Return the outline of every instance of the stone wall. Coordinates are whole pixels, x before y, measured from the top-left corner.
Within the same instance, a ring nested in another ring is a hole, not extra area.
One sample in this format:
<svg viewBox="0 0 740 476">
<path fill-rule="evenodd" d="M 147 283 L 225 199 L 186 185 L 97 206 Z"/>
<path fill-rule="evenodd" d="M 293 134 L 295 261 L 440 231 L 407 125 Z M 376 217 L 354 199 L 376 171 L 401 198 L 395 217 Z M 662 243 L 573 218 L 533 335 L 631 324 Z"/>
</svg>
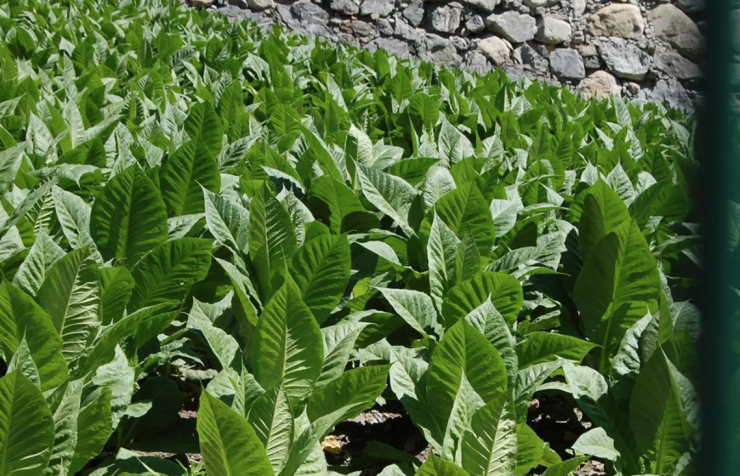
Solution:
<svg viewBox="0 0 740 476">
<path fill-rule="evenodd" d="M 248 17 L 265 26 L 277 22 L 301 33 L 315 35 L 332 42 L 343 42 L 372 50 L 382 48 L 403 58 L 414 56 L 440 64 L 460 67 L 483 73 L 500 66 L 512 77 L 526 76 L 560 84 L 567 84 L 589 96 L 607 97 L 610 93 L 648 100 L 669 101 L 673 106 L 691 110 L 702 101 L 700 91 L 703 38 L 705 0 L 641 1 L 618 2 L 587 0 L 458 0 L 454 1 L 388 0 L 300 0 L 293 2 L 278 0 L 205 0 L 210 7 L 230 16 Z"/>
</svg>

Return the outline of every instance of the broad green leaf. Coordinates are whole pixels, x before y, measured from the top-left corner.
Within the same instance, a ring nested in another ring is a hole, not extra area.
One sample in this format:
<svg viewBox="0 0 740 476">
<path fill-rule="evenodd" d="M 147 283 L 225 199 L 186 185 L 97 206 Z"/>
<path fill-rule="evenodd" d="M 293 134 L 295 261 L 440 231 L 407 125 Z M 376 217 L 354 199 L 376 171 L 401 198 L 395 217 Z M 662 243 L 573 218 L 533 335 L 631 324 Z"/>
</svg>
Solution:
<svg viewBox="0 0 740 476">
<path fill-rule="evenodd" d="M 342 415 L 346 408 L 346 406 L 328 415 L 323 416 L 312 422 L 308 418 L 306 411 L 300 414 L 295 420 L 295 435 L 297 435 L 291 448 L 290 455 L 279 476 L 292 476 L 298 472 L 315 451 L 317 443 L 322 440 L 335 423 Z"/>
<path fill-rule="evenodd" d="M 437 214 L 460 239 L 464 238 L 466 233 L 470 233 L 479 249 L 483 254 L 487 254 L 492 247 L 496 236 L 496 232 L 488 203 L 476 184 L 472 182 L 463 185 L 446 194 L 435 203 L 435 209 Z"/>
<path fill-rule="evenodd" d="M 544 443 L 530 427 L 524 423 L 520 423 L 516 427 L 517 446 L 516 465 L 516 476 L 524 476 L 532 469 L 538 466 L 544 452 Z"/>
<path fill-rule="evenodd" d="M 195 214 L 168 218 L 168 241 L 170 241 L 186 237 L 191 237 L 195 235 L 195 233 L 201 231 L 205 226 L 205 213 Z"/>
<path fill-rule="evenodd" d="M 234 200 L 231 200 L 225 196 L 212 193 L 204 188 L 203 190 L 206 222 L 210 232 L 220 243 L 228 245 L 239 251 L 245 251 L 247 247 L 249 216 L 248 210 Z"/>
<path fill-rule="evenodd" d="M 165 243 L 157 248 L 138 263 L 132 271 L 132 276 L 136 284 L 129 305 L 130 310 L 134 310 L 171 301 L 177 301 L 183 299 L 192 285 L 205 278 L 210 266 L 211 241 L 197 238 L 184 238 Z"/>
<path fill-rule="evenodd" d="M 234 301 L 235 306 L 240 307 L 242 312 L 236 312 L 235 316 L 239 324 L 240 335 L 243 339 L 242 343 L 251 342 L 251 336 L 256 325 L 257 321 L 257 311 L 250 298 L 258 300 L 256 291 L 253 288 L 250 278 L 244 274 L 242 270 L 233 264 L 227 261 L 216 258 L 215 259 L 224 270 L 229 279 L 232 284 L 237 300 Z"/>
<path fill-rule="evenodd" d="M 565 364 L 568 361 L 562 360 L 557 360 L 531 365 L 517 372 L 513 391 L 515 410 L 518 421 L 523 421 L 526 419 L 528 406 L 534 394 L 548 377 Z"/>
<path fill-rule="evenodd" d="M 90 476 L 110 476 L 127 475 L 152 476 L 152 470 L 158 475 L 161 474 L 169 476 L 187 476 L 187 470 L 184 470 L 180 464 L 163 458 L 152 456 L 145 456 L 137 452 L 121 448 L 115 456 L 115 460 L 110 464 L 101 468 L 96 469 Z"/>
<path fill-rule="evenodd" d="M 636 380 L 629 407 L 630 422 L 642 454 L 649 458 L 652 463 L 652 470 L 659 475 L 671 470 L 690 446 L 698 412 L 697 399 L 693 386 L 688 379 L 679 373 L 660 348 L 643 367 Z"/>
<path fill-rule="evenodd" d="M 640 337 L 639 342 L 640 359 L 644 362 L 649 361 L 654 353 L 658 350 L 660 346 L 669 346 L 669 341 L 675 337 L 675 332 L 673 326 L 673 320 L 670 314 L 670 309 L 666 304 L 662 294 L 659 306 L 659 312 L 652 314 L 652 315 Z"/>
<path fill-rule="evenodd" d="M 506 393 L 507 385 L 507 373 L 500 355 L 479 331 L 465 320 L 461 320 L 447 331 L 440 344 L 436 346 L 426 376 L 426 401 L 434 426 L 430 429 L 436 441 L 443 442 L 448 432 L 448 427 L 460 423 L 452 420 L 457 402 L 465 381 L 469 383 L 469 388 L 479 397 L 482 406 Z M 457 437 L 461 438 L 463 434 L 458 434 Z"/>
<path fill-rule="evenodd" d="M 129 271 L 125 267 L 99 268 L 100 284 L 100 314 L 101 324 L 106 326 L 116 322 L 123 317 L 123 312 L 132 294 L 135 283 Z"/>
<path fill-rule="evenodd" d="M 100 453 L 111 434 L 113 430 L 111 410 L 111 389 L 103 388 L 87 397 L 80 410 L 77 422 L 77 442 L 70 468 L 70 474 L 75 474 Z"/>
<path fill-rule="evenodd" d="M 125 355 L 119 346 L 114 347 L 114 355 L 113 360 L 104 365 L 97 367 L 91 380 L 96 386 L 110 390 L 111 394 L 110 402 L 111 412 L 111 428 L 117 427 L 121 418 L 125 413 L 130 403 L 134 391 L 135 379 L 135 372 L 129 365 Z"/>
<path fill-rule="evenodd" d="M 275 474 L 265 449 L 252 426 L 246 420 L 210 394 L 203 392 L 201 397 L 197 425 L 201 452 L 209 476 L 265 476 Z"/>
<path fill-rule="evenodd" d="M 432 454 L 429 457 L 416 473 L 416 476 L 469 476 L 469 473 L 452 463 L 444 460 Z"/>
<path fill-rule="evenodd" d="M 15 352 L 7 365 L 7 369 L 6 373 L 17 371 L 22 374 L 38 387 L 40 387 L 40 381 L 39 372 L 24 336 Z"/>
<path fill-rule="evenodd" d="M 438 145 L 439 145 L 439 156 L 442 160 L 442 163 L 449 167 L 468 157 L 472 156 L 475 152 L 470 140 L 459 130 L 448 121 L 444 120 L 440 129 Z"/>
<path fill-rule="evenodd" d="M 121 264 L 131 267 L 137 263 L 140 258 L 167 240 L 167 218 L 165 206 L 155 185 L 138 166 L 131 166 L 111 179 L 97 198 L 93 206 L 90 221 L 90 232 L 100 252 L 105 260 L 115 259 Z"/>
<path fill-rule="evenodd" d="M 22 143 L 1 151 L 0 154 L 0 195 L 4 195 L 12 186 L 24 156 L 23 149 L 26 144 Z"/>
<path fill-rule="evenodd" d="M 604 237 L 594 248 L 590 259 L 586 261 L 576 281 L 573 296 L 587 335 L 592 342 L 600 346 L 598 367 L 602 373 L 607 372 L 611 364 L 611 360 L 626 332 L 649 311 L 657 311 L 657 299 L 661 291 L 660 280 L 656 262 L 649 250 L 646 240 L 634 221 L 625 223 Z"/>
<path fill-rule="evenodd" d="M 515 322 L 523 304 L 523 296 L 521 284 L 515 277 L 502 273 L 484 272 L 458 284 L 450 290 L 445 298 L 442 310 L 446 327 L 449 327 L 486 302 L 490 298 L 495 309 L 502 315 L 509 327 Z"/>
<path fill-rule="evenodd" d="M 407 397 L 418 401 L 417 388 L 421 383 L 422 379 L 428 368 L 428 362 L 409 353 L 405 347 L 393 347 L 388 345 L 389 354 L 387 360 L 393 364 L 390 371 L 390 388 L 402 402 L 406 403 Z M 424 388 L 418 388 L 422 394 Z"/>
<path fill-rule="evenodd" d="M 502 395 L 498 398 L 491 401 L 475 413 L 472 420 L 471 429 L 465 432 L 462 449 L 462 466 L 471 474 L 485 476 L 507 476 L 515 473 L 517 462 L 517 443 L 516 426 L 513 405 L 506 395 Z"/>
<path fill-rule="evenodd" d="M 350 275 L 351 257 L 349 243 L 344 235 L 323 235 L 310 240 L 303 245 L 293 256 L 290 266 L 290 275 L 300 289 L 302 298 L 319 323 L 324 322 L 332 311 L 340 302 L 349 283 Z"/>
<path fill-rule="evenodd" d="M 440 454 L 443 458 L 454 461 L 460 466 L 462 455 L 462 448 L 465 431 L 471 426 L 473 417 L 486 403 L 470 384 L 467 377 L 463 373 L 460 383 L 459 389 L 449 416 L 441 442 Z M 440 444 L 434 439 L 432 445 L 434 448 Z"/>
<path fill-rule="evenodd" d="M 603 428 L 594 428 L 579 436 L 579 437 L 573 444 L 572 448 L 576 451 L 585 454 L 612 461 L 616 461 L 619 456 L 619 452 L 614 447 L 614 440 L 608 436 Z"/>
<path fill-rule="evenodd" d="M 251 406 L 247 419 L 252 426 L 257 436 L 265 448 L 274 472 L 279 473 L 287 458 L 293 438 L 293 416 L 288 398 L 281 386 L 276 387 L 257 398 Z"/>
<path fill-rule="evenodd" d="M 426 176 L 422 190 L 422 197 L 426 211 L 431 208 L 443 197 L 457 188 L 455 182 L 448 168 L 440 166 L 432 166 L 429 170 Z"/>
<path fill-rule="evenodd" d="M 341 376 L 347 365 L 356 342 L 362 331 L 368 324 L 361 322 L 347 322 L 343 321 L 335 325 L 321 329 L 324 347 L 324 361 L 321 374 L 316 383 L 316 388 L 322 387 Z"/>
<path fill-rule="evenodd" d="M 12 257 L 17 255 L 25 249 L 21 235 L 17 227 L 13 226 L 0 238 L 0 263 L 8 261 Z"/>
<path fill-rule="evenodd" d="M 325 386 L 316 390 L 311 394 L 306 407 L 308 417 L 312 422 L 324 417 L 331 415 L 332 423 L 342 421 L 357 416 L 363 411 L 371 408 L 386 386 L 390 365 L 362 367 L 346 371 L 337 379 Z"/>
<path fill-rule="evenodd" d="M 526 339 L 517 344 L 516 350 L 519 361 L 519 365 L 522 369 L 534 364 L 556 360 L 560 358 L 579 362 L 596 346 L 587 341 L 570 336 L 544 332 L 533 332 L 526 335 Z"/>
<path fill-rule="evenodd" d="M 636 191 L 630 179 L 621 164 L 617 164 L 611 172 L 607 175 L 606 181 L 624 203 L 627 207 L 630 205 L 636 196 Z"/>
<path fill-rule="evenodd" d="M 503 363 L 507 370 L 508 379 L 509 385 L 513 384 L 518 370 L 520 366 L 515 348 L 515 340 L 502 316 L 496 309 L 491 302 L 489 297 L 483 304 L 472 311 L 463 319 L 480 331 L 483 336 L 494 346 L 501 356 Z"/>
<path fill-rule="evenodd" d="M 64 250 L 51 239 L 44 231 L 37 235 L 36 240 L 30 250 L 27 257 L 20 266 L 13 279 L 13 283 L 25 292 L 34 297 L 52 266 L 65 255 Z"/>
<path fill-rule="evenodd" d="M 378 289 L 386 300 L 393 308 L 398 315 L 412 328 L 418 332 L 423 336 L 427 336 L 430 331 L 438 332 L 439 328 L 437 320 L 437 315 L 431 298 L 427 294 L 417 291 L 403 289 L 383 288 L 379 287 L 375 289 Z"/>
<path fill-rule="evenodd" d="M 289 277 L 274 294 L 263 310 L 256 327 L 252 351 L 252 363 L 254 367 L 254 377 L 265 390 L 270 390 L 282 382 L 287 395 L 292 398 L 300 398 L 309 394 L 313 384 L 321 373 L 324 355 L 321 332 L 311 312 L 301 299 L 299 290 L 294 282 Z"/>
<path fill-rule="evenodd" d="M 173 302 L 165 302 L 157 305 L 141 308 L 102 330 L 80 359 L 74 373 L 79 376 L 83 376 L 90 372 L 96 371 L 99 366 L 106 364 L 114 358 L 117 346 L 127 338 L 133 335 L 141 329 L 145 329 L 148 321 L 156 319 L 158 315 L 173 307 Z"/>
<path fill-rule="evenodd" d="M 83 381 L 68 381 L 59 389 L 63 389 L 63 396 L 53 414 L 55 429 L 55 436 L 48 465 L 44 473 L 48 476 L 66 476 L 69 472 L 69 468 L 72 462 L 78 440 L 78 420 L 82 395 Z"/>
<path fill-rule="evenodd" d="M 200 319 L 194 318 L 192 310 L 187 323 L 187 328 L 199 329 L 211 351 L 220 365 L 221 369 L 227 369 L 233 366 L 238 371 L 241 365 L 242 359 L 242 353 L 236 339 L 222 329 L 214 325 L 210 320 L 201 318 Z"/>
<path fill-rule="evenodd" d="M 469 231 L 462 240 L 459 248 L 455 262 L 455 283 L 459 283 L 471 278 L 480 271 L 481 265 L 481 256 L 478 247 L 473 238 L 472 234 Z"/>
<path fill-rule="evenodd" d="M 637 196 L 635 200 L 631 203 L 629 209 L 630 213 L 641 228 L 645 227 L 652 217 L 663 217 L 671 221 L 682 222 L 691 210 L 692 206 L 690 199 L 685 186 L 682 186 L 678 183 L 673 183 L 673 176 L 659 181 L 649 187 Z"/>
<path fill-rule="evenodd" d="M 365 132 L 352 125 L 351 125 L 347 135 L 347 139 L 345 149 L 348 158 L 355 163 L 363 166 L 372 167 L 375 159 L 373 151 L 373 145 L 371 140 Z"/>
<path fill-rule="evenodd" d="M 160 174 L 160 180 L 162 199 L 166 208 L 169 217 L 200 213 L 204 212 L 203 188 L 215 193 L 219 191 L 221 184 L 221 177 L 216 160 L 222 146 L 223 130 L 221 122 L 211 103 L 205 102 L 192 106 L 185 124 L 185 131 L 190 140 L 184 144 L 164 162 Z"/>
<path fill-rule="evenodd" d="M 651 321 L 653 316 L 648 313 L 645 317 L 635 322 L 632 326 L 625 334 L 614 357 L 609 378 L 612 391 L 616 398 L 623 399 L 629 399 L 636 379 L 641 367 L 640 348 L 640 337 Z"/>
<path fill-rule="evenodd" d="M 366 212 L 359 199 L 345 184 L 334 179 L 328 176 L 321 176 L 313 182 L 309 191 L 308 202 L 309 207 L 317 218 L 328 220 L 332 232 L 336 234 L 341 233 L 343 220 L 347 217 L 353 214 Z"/>
<path fill-rule="evenodd" d="M 62 340 L 62 354 L 69 364 L 76 359 L 92 341 L 96 335 L 100 320 L 99 312 L 100 294 L 98 269 L 87 248 L 82 248 L 71 252 L 61 259 L 51 268 L 38 292 L 37 300 L 42 308 L 46 311 Z"/>
<path fill-rule="evenodd" d="M 300 467 L 295 471 L 295 476 L 314 476 L 323 475 L 336 476 L 329 472 L 324 450 L 321 444 L 317 443 L 312 451 Z"/>
<path fill-rule="evenodd" d="M 18 231 L 14 225 L 24 226 L 23 224 L 35 223 L 34 216 L 34 211 L 40 211 L 40 208 L 46 208 L 46 218 L 50 219 L 52 215 L 50 205 L 47 201 L 49 197 L 49 192 L 58 180 L 55 176 L 41 184 L 25 195 L 21 195 L 15 208 L 8 217 L 4 209 L 2 215 L 5 220 L 0 220 L 0 235 L 2 235 L 0 242 L 0 250 L 3 253 L 0 256 L 3 260 L 11 255 L 6 248 L 12 243 L 8 243 L 8 237 L 13 243 L 12 232 L 18 238 Z"/>
<path fill-rule="evenodd" d="M 14 372 L 0 378 L 0 449 L 0 475 L 25 475 L 30 476 L 42 474 L 51 454 L 50 450 L 54 441 L 54 420 L 41 392 L 35 385 L 19 372 Z"/>
<path fill-rule="evenodd" d="M 578 405 L 594 423 L 596 426 L 604 428 L 608 435 L 614 439 L 616 449 L 620 452 L 622 464 L 631 471 L 638 472 L 635 450 L 634 434 L 630 426 L 630 415 L 622 408 L 608 391 L 608 386 L 604 377 L 595 370 L 589 367 L 566 364 L 563 368 L 568 386 L 568 390 L 574 397 Z"/>
<path fill-rule="evenodd" d="M 398 103 L 400 103 L 405 100 L 411 98 L 413 94 L 413 87 L 409 70 L 405 68 L 400 68 L 392 78 L 387 82 L 388 92 L 391 93 Z"/>
<path fill-rule="evenodd" d="M 438 310 L 442 310 L 444 298 L 448 290 L 455 283 L 455 265 L 460 245 L 460 241 L 452 230 L 435 214 L 433 218 L 427 248 L 427 256 L 429 271 L 430 294 Z"/>
<path fill-rule="evenodd" d="M 61 225 L 63 233 L 67 240 L 74 249 L 86 246 L 94 246 L 90 227 L 92 210 L 91 206 L 80 197 L 74 194 L 55 186 L 52 190 L 52 195 L 57 217 Z"/>
<path fill-rule="evenodd" d="M 281 203 L 268 192 L 264 187 L 259 194 L 253 198 L 250 207 L 249 242 L 249 254 L 255 268 L 263 299 L 267 300 L 272 294 L 272 280 L 276 273 L 287 271 L 290 259 L 297 247 L 297 241 L 290 217 Z"/>
<path fill-rule="evenodd" d="M 408 237 L 416 235 L 408 221 L 409 210 L 416 195 L 416 191 L 412 186 L 402 179 L 373 168 L 358 165 L 358 176 L 362 191 L 367 200 L 382 212 L 391 217 Z"/>
<path fill-rule="evenodd" d="M 301 246 L 305 243 L 308 235 L 308 241 L 314 238 L 321 234 L 329 234 L 329 230 L 324 225 L 317 221 L 306 204 L 301 201 L 292 190 L 287 192 L 284 188 L 279 197 L 279 199 L 286 209 L 290 217 L 295 228 L 297 242 L 297 246 Z"/>
<path fill-rule="evenodd" d="M 542 476 L 568 476 L 575 471 L 584 463 L 588 460 L 588 457 L 583 456 L 581 457 L 575 457 L 549 467 L 543 474 Z"/>
<path fill-rule="evenodd" d="M 582 211 L 578 219 L 579 237 L 582 254 L 585 262 L 596 246 L 605 236 L 614 231 L 630 219 L 629 213 L 621 198 L 604 182 L 600 180 L 579 195 L 571 210 L 571 215 L 577 215 L 579 206 L 582 206 Z"/>
<path fill-rule="evenodd" d="M 25 338 L 29 351 L 38 370 L 42 392 L 51 389 L 62 383 L 67 378 L 67 366 L 62 354 L 62 341 L 54 327 L 49 316 L 34 302 L 32 298 L 5 280 L 0 285 L 0 339 L 6 352 L 15 353 L 19 347 L 21 341 Z"/>
<path fill-rule="evenodd" d="M 378 256 L 386 260 L 398 268 L 404 268 L 398 256 L 392 247 L 388 244 L 382 241 L 369 241 L 362 243 L 356 243 L 359 245 Z"/>
<path fill-rule="evenodd" d="M 409 105 L 409 112 L 420 117 L 424 126 L 428 131 L 432 131 L 434 127 L 439 119 L 439 106 L 436 100 L 427 94 L 420 93 L 412 96 Z"/>
<path fill-rule="evenodd" d="M 491 201 L 490 208 L 494 225 L 496 230 L 496 237 L 500 238 L 507 234 L 515 225 L 521 201 L 511 200 L 495 199 Z"/>
</svg>

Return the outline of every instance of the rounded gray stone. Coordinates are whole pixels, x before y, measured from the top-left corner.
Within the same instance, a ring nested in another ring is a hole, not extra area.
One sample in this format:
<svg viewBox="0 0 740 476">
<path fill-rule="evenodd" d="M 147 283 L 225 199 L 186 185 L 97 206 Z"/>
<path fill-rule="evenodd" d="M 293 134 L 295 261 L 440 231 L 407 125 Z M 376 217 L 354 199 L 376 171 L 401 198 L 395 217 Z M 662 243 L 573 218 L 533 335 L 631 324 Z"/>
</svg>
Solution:
<svg viewBox="0 0 740 476">
<path fill-rule="evenodd" d="M 467 30 L 473 33 L 479 33 L 485 29 L 485 24 L 482 17 L 479 15 L 474 15 L 466 21 L 465 26 Z"/>
<path fill-rule="evenodd" d="M 420 41 L 422 37 L 420 30 L 416 30 L 406 23 L 400 20 L 396 21 L 394 33 L 395 35 L 408 41 L 415 42 Z"/>
<path fill-rule="evenodd" d="M 519 63 L 528 66 L 536 71 L 545 72 L 548 70 L 549 64 L 548 60 L 537 52 L 534 48 L 526 44 L 525 44 L 515 49 L 514 54 L 514 59 Z"/>
<path fill-rule="evenodd" d="M 432 11 L 431 20 L 432 29 L 438 32 L 445 33 L 454 33 L 459 28 L 461 19 L 461 10 L 457 8 L 454 8 L 448 5 L 443 6 L 439 6 Z"/>
<path fill-rule="evenodd" d="M 378 31 L 381 35 L 386 36 L 392 36 L 394 33 L 394 28 L 391 24 L 389 20 L 384 18 L 378 19 L 377 25 Z"/>
<path fill-rule="evenodd" d="M 366 44 L 366 48 L 370 51 L 374 51 L 380 48 L 403 59 L 410 58 L 411 54 L 408 43 L 401 40 L 390 38 L 378 38 Z"/>
<path fill-rule="evenodd" d="M 457 49 L 451 44 L 448 44 L 447 46 L 441 49 L 432 52 L 430 56 L 429 55 L 429 60 L 437 64 L 449 66 L 459 66 L 462 61 L 462 57 L 457 53 Z"/>
<path fill-rule="evenodd" d="M 329 18 L 329 13 L 319 6 L 308 2 L 296 2 L 290 8 L 291 14 L 300 22 L 309 25 L 314 24 L 327 25 Z"/>
<path fill-rule="evenodd" d="M 522 43 L 533 39 L 537 31 L 536 20 L 531 16 L 510 11 L 500 14 L 494 14 L 487 17 L 485 21 L 487 29 L 498 35 L 503 37 L 513 43 Z"/>
<path fill-rule="evenodd" d="M 653 27 L 655 35 L 657 38 L 667 42 L 683 55 L 691 59 L 697 59 L 701 56 L 704 45 L 704 39 L 699 30 L 698 26 L 683 12 L 672 4 L 663 4 L 650 11 L 649 18 Z"/>
<path fill-rule="evenodd" d="M 505 40 L 495 36 L 482 39 L 477 46 L 481 53 L 491 60 L 492 63 L 497 66 L 501 65 L 508 61 L 511 50 L 511 45 Z"/>
<path fill-rule="evenodd" d="M 403 11 L 403 15 L 412 25 L 416 26 L 420 25 L 423 19 L 424 15 L 424 8 L 422 2 L 415 2 L 410 4 Z"/>
<path fill-rule="evenodd" d="M 538 22 L 538 29 L 534 39 L 542 43 L 554 45 L 570 41 L 572 36 L 572 28 L 568 22 L 558 18 L 550 16 L 544 16 Z"/>
<path fill-rule="evenodd" d="M 616 78 L 605 71 L 601 70 L 593 73 L 581 81 L 578 86 L 578 89 L 585 98 L 605 99 L 620 93 L 621 89 L 617 83 Z"/>
<path fill-rule="evenodd" d="M 559 79 L 574 80 L 579 80 L 585 78 L 585 67 L 581 55 L 575 49 L 559 48 L 550 53 L 550 69 Z"/>
<path fill-rule="evenodd" d="M 263 10 L 273 8 L 274 4 L 273 0 L 246 0 L 249 8 L 253 10 Z"/>
<path fill-rule="evenodd" d="M 484 55 L 477 51 L 474 51 L 469 53 L 465 59 L 463 66 L 462 66 L 465 70 L 483 75 L 487 74 L 491 69 L 491 65 Z"/>
<path fill-rule="evenodd" d="M 329 4 L 329 8 L 335 11 L 340 12 L 346 15 L 355 15 L 359 13 L 359 1 L 353 0 L 330 0 Z"/>
<path fill-rule="evenodd" d="M 488 13 L 493 12 L 495 7 L 499 4 L 500 0 L 460 0 L 464 3 L 474 7 L 484 12 Z"/>
<path fill-rule="evenodd" d="M 694 106 L 685 89 L 678 80 L 672 79 L 667 80 L 659 80 L 652 90 L 643 89 L 640 93 L 640 98 L 650 101 L 657 102 L 667 102 L 670 107 L 681 109 L 690 112 L 694 112 Z"/>
<path fill-rule="evenodd" d="M 584 13 L 586 9 L 586 0 L 571 0 L 571 6 L 575 17 L 581 17 Z"/>
<path fill-rule="evenodd" d="M 636 39 L 642 37 L 645 27 L 645 23 L 639 7 L 635 5 L 627 4 L 610 4 L 590 16 L 588 20 L 588 30 L 591 35 L 598 37 L 613 37 L 632 38 Z"/>
<path fill-rule="evenodd" d="M 395 3 L 394 0 L 363 0 L 360 10 L 362 15 L 371 15 L 376 14 L 380 16 L 386 16 L 390 15 L 393 11 Z"/>
<path fill-rule="evenodd" d="M 356 36 L 365 37 L 373 37 L 377 36 L 377 33 L 375 27 L 369 23 L 359 20 L 354 20 L 350 25 L 351 30 Z"/>
<path fill-rule="evenodd" d="M 702 72 L 700 67 L 694 63 L 680 55 L 679 53 L 669 46 L 659 45 L 656 48 L 653 58 L 654 69 L 671 77 L 686 80 L 697 79 L 702 77 Z"/>
<path fill-rule="evenodd" d="M 641 50 L 636 46 L 621 38 L 611 38 L 602 42 L 600 49 L 601 58 L 613 74 L 621 78 L 639 81 L 645 78 L 650 66 L 650 58 L 648 54 Z"/>
<path fill-rule="evenodd" d="M 538 8 L 555 6 L 558 2 L 558 0 L 523 0 L 523 4 L 533 9 Z"/>
</svg>

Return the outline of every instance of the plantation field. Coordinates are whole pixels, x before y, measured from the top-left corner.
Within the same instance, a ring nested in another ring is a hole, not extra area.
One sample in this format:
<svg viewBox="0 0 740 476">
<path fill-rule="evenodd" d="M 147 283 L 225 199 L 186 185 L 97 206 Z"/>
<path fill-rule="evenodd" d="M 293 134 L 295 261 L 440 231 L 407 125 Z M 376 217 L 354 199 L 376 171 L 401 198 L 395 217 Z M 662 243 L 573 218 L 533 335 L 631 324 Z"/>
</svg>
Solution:
<svg viewBox="0 0 740 476">
<path fill-rule="evenodd" d="M 338 474 L 400 476 L 650 475 L 697 475 L 698 403 L 694 388 L 699 313 L 690 301 L 698 295 L 698 232 L 690 192 L 699 167 L 693 156 L 694 118 L 656 104 L 584 100 L 568 90 L 521 80 L 512 83 L 501 72 L 481 76 L 321 42 L 157 0 L 13 0 L 0 4 L 0 392 L 0 475 L 304 476 Z"/>
</svg>

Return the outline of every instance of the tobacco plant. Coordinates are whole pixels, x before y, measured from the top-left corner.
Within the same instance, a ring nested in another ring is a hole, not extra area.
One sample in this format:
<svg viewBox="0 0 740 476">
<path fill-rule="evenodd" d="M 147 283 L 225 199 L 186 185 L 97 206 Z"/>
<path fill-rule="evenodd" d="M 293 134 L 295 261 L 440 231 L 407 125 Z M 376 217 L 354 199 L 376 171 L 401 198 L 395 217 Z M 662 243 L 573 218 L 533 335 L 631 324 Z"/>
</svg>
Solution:
<svg viewBox="0 0 740 476">
<path fill-rule="evenodd" d="M 328 464 L 321 443 L 339 424 L 395 401 L 431 448 L 424 462 L 396 448 L 381 475 L 567 475 L 591 458 L 605 463 L 609 474 L 697 475 L 691 461 L 699 446 L 698 404 L 693 386 L 699 315 L 691 300 L 697 293 L 699 235 L 689 189 L 700 165 L 693 158 L 694 118 L 656 104 L 587 100 L 564 88 L 508 78 L 499 70 L 484 76 L 319 41 L 159 0 L 11 0 L 0 5 L 0 375 L 0 475 L 111 475 L 127 474 L 281 476 L 371 472 Z M 591 424 L 564 453 L 555 451 L 530 427 L 529 404 L 539 394 L 562 396 L 580 409 Z"/>
</svg>

